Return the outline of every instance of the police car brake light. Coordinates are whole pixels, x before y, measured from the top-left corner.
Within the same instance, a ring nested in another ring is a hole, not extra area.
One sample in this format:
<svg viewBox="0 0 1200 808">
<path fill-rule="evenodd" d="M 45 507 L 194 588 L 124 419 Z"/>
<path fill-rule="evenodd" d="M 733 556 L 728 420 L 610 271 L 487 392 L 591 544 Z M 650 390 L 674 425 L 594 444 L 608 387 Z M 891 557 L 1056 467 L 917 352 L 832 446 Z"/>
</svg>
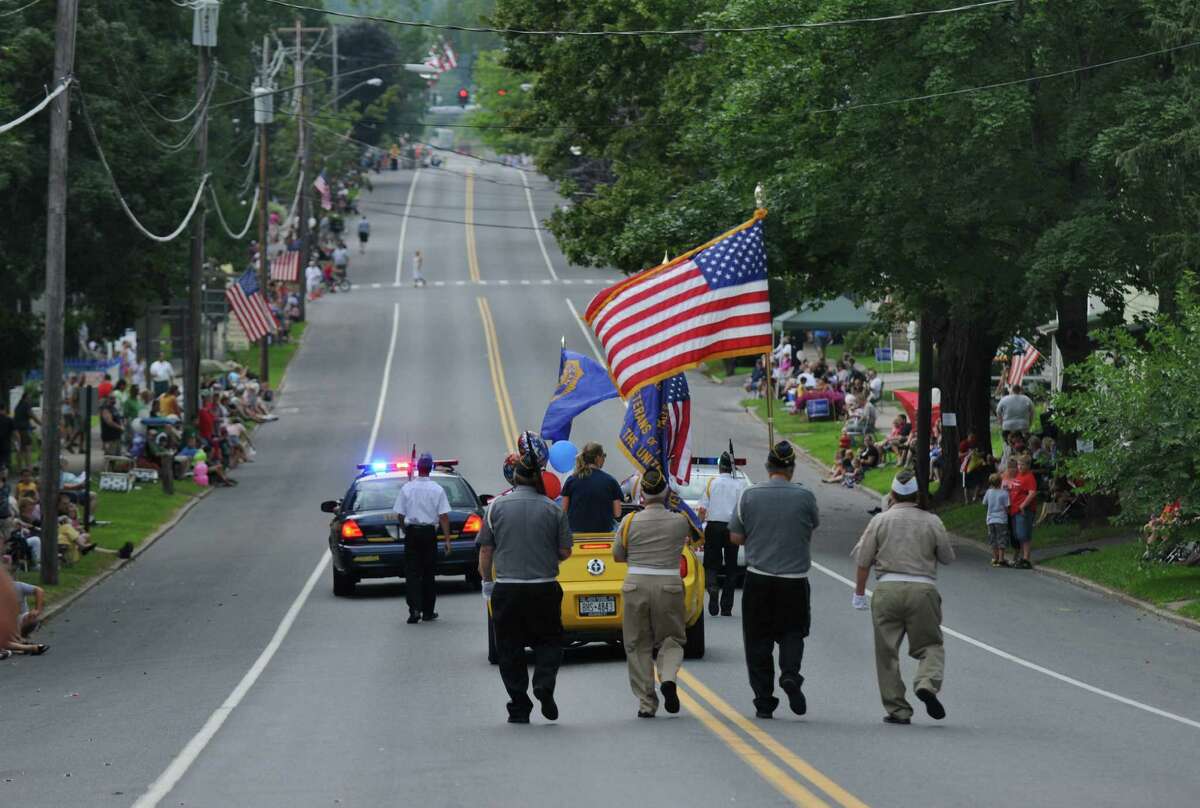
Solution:
<svg viewBox="0 0 1200 808">
<path fill-rule="evenodd" d="M 690 459 L 692 463 L 698 465 L 719 465 L 719 457 L 710 456 L 700 457 L 694 456 Z M 734 458 L 734 465 L 739 466 L 744 466 L 747 462 L 745 458 Z"/>
<path fill-rule="evenodd" d="M 363 537 L 363 531 L 354 519 L 348 519 L 342 524 L 341 531 L 341 537 L 344 539 L 357 539 Z"/>
<path fill-rule="evenodd" d="M 470 514 L 466 520 L 462 529 L 461 533 L 478 533 L 482 527 L 482 518 L 477 514 Z"/>
</svg>

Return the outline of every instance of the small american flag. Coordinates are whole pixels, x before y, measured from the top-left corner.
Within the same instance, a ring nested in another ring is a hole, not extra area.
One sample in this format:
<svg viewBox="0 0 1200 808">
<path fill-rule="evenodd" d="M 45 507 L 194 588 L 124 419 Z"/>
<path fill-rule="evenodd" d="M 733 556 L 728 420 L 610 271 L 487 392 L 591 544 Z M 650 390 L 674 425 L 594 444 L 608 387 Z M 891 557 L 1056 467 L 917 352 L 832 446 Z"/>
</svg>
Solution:
<svg viewBox="0 0 1200 808">
<path fill-rule="evenodd" d="M 328 210 L 332 209 L 332 200 L 330 187 L 325 177 L 323 170 L 314 181 L 313 186 L 321 196 L 321 205 L 323 209 Z"/>
<path fill-rule="evenodd" d="M 669 432 L 667 437 L 668 455 L 668 471 L 678 484 L 685 485 L 689 482 L 692 462 L 690 423 L 691 402 L 689 389 L 685 375 L 681 373 L 662 382 L 663 394 L 663 406 L 666 411 L 668 421 L 667 428 Z"/>
<path fill-rule="evenodd" d="M 772 350 L 772 328 L 761 214 L 754 219 L 674 261 L 633 276 L 594 297 L 584 317 L 601 341 L 612 376 L 623 399 L 643 386 L 671 377 L 708 359 L 767 353 Z"/>
<path fill-rule="evenodd" d="M 299 281 L 300 255 L 300 250 L 285 250 L 275 257 L 270 263 L 270 280 L 294 283 Z"/>
<path fill-rule="evenodd" d="M 449 42 L 442 40 L 442 46 L 444 59 L 444 63 L 449 66 L 447 69 L 455 69 L 457 66 L 457 60 L 456 55 Z"/>
<path fill-rule="evenodd" d="M 1041 358 L 1041 353 L 1030 343 L 1019 336 L 1013 339 L 1014 347 L 1007 382 L 1011 387 L 1020 384 L 1025 376 Z"/>
<path fill-rule="evenodd" d="M 277 332 L 277 324 L 270 309 L 259 290 L 259 285 L 253 269 L 249 269 L 226 289 L 226 297 L 230 307 L 250 342 L 256 342 L 265 336 Z"/>
</svg>

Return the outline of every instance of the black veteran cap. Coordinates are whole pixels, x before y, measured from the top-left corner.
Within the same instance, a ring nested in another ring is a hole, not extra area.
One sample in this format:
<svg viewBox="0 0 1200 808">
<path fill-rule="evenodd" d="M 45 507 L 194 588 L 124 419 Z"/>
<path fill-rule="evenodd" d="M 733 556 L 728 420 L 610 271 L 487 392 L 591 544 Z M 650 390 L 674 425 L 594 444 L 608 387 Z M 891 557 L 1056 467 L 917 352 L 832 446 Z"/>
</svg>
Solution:
<svg viewBox="0 0 1200 808">
<path fill-rule="evenodd" d="M 651 496 L 655 496 L 662 493 L 666 488 L 667 482 L 662 473 L 657 468 L 651 467 L 643 473 L 641 481 L 641 486 L 643 493 Z"/>
<path fill-rule="evenodd" d="M 768 465 L 778 468 L 789 468 L 794 467 L 796 459 L 795 450 L 787 440 L 778 442 L 770 451 L 767 460 Z"/>
</svg>

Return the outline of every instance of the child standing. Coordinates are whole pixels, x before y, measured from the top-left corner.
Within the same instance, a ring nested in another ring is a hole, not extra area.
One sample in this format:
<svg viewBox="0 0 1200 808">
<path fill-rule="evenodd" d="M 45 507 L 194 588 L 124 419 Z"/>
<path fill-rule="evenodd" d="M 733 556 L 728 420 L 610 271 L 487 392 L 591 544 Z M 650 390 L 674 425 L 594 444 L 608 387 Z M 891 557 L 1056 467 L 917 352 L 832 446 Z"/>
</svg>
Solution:
<svg viewBox="0 0 1200 808">
<path fill-rule="evenodd" d="M 986 509 L 986 518 L 988 537 L 993 556 L 991 564 L 994 567 L 1008 567 L 1009 565 L 1005 558 L 1005 552 L 1009 542 L 1009 528 L 1008 515 L 1010 503 L 1009 492 L 1002 487 L 1001 475 L 993 473 L 988 479 L 989 487 L 982 499 Z"/>
</svg>

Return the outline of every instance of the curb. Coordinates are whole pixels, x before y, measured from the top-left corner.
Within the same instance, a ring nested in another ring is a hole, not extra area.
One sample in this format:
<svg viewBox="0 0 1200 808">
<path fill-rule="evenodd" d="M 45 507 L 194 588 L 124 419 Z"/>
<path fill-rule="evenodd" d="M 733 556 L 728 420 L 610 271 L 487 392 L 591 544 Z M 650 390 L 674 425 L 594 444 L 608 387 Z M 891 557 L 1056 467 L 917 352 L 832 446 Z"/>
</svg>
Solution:
<svg viewBox="0 0 1200 808">
<path fill-rule="evenodd" d="M 129 559 L 120 560 L 115 564 L 86 582 L 77 590 L 66 598 L 47 609 L 41 620 L 42 625 L 49 622 L 77 600 L 139 557 L 160 538 L 172 529 L 203 499 L 215 489 L 207 488 L 195 496 L 181 507 L 169 521 L 160 527 L 136 548 Z"/>
<path fill-rule="evenodd" d="M 1052 577 L 1076 586 L 1117 600 L 1122 603 L 1147 612 L 1177 625 L 1200 632 L 1200 620 L 1189 618 L 1123 592 L 1075 575 L 1048 567 L 1040 563 L 1033 569 L 1036 573 Z M 957 544 L 970 547 L 989 554 L 991 550 L 986 543 L 955 533 L 949 533 Z M 803 456 L 814 466 L 822 470 L 826 467 L 803 447 L 797 446 Z M 879 496 L 875 492 L 857 487 L 853 490 L 860 491 L 878 504 Z M 765 422 L 754 412 L 748 408 L 743 407 L 744 412 L 765 427 Z"/>
</svg>

